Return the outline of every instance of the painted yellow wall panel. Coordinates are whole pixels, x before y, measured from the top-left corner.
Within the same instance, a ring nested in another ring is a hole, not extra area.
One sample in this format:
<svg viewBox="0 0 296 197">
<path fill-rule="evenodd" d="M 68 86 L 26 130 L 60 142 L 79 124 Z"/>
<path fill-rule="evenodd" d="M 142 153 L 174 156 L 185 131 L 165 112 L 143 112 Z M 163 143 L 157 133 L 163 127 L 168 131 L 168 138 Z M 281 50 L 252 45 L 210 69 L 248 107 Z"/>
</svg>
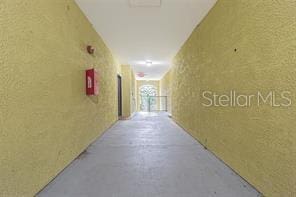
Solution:
<svg viewBox="0 0 296 197">
<path fill-rule="evenodd" d="M 170 87 L 171 81 L 171 75 L 169 70 L 163 77 L 160 81 L 160 96 L 167 96 L 167 99 L 166 103 L 161 103 L 162 106 L 166 105 L 167 106 L 167 110 L 170 114 L 171 112 L 171 85 Z M 162 100 L 161 100 L 161 102 L 166 102 Z"/>
<path fill-rule="evenodd" d="M 0 9 L 0 115 L 0 196 L 8 197 L 23 196 L 32 196 L 42 188 L 108 127 L 117 120 L 117 90 L 116 77 L 118 66 L 112 55 L 73 0 L 52 0 L 48 1 L 32 0 L 28 1 L 18 0 L 0 0 Z M 85 76 L 84 71 L 93 66 L 100 72 L 100 96 L 90 98 L 85 95 Z M 97 49 L 94 55 L 87 54 L 85 48 L 88 43 L 92 45 Z"/>
<path fill-rule="evenodd" d="M 136 105 L 135 86 L 135 78 L 134 73 L 130 65 L 123 65 L 121 66 L 122 86 L 122 101 L 123 115 L 122 113 L 123 118 L 128 118 L 132 116 L 132 115 L 135 111 Z"/>
<path fill-rule="evenodd" d="M 296 1 L 277 1 L 239 0 L 235 1 L 219 0 L 215 6 L 204 20 L 195 30 L 175 58 L 171 73 L 172 114 L 174 119 L 191 134 L 223 160 L 242 176 L 267 196 L 276 197 L 292 197 L 296 195 L 296 131 L 296 102 L 295 98 L 296 88 L 296 72 L 295 68 L 296 56 Z M 268 105 L 245 107 L 203 107 L 203 101 L 202 92 L 207 90 L 223 94 L 235 90 L 242 94 L 250 95 L 258 91 L 263 92 L 273 91 L 280 92 L 284 90 L 290 91 L 293 104 L 289 107 L 272 107 Z"/>
<path fill-rule="evenodd" d="M 136 87 L 137 89 L 135 74 L 132 68 L 131 73 L 131 99 L 130 103 L 131 107 L 131 113 L 132 113 L 131 115 L 137 111 L 136 106 L 137 108 L 137 95 L 136 97 L 137 92 L 136 89 L 137 91 Z"/>
<path fill-rule="evenodd" d="M 131 77 L 130 66 L 128 65 L 122 65 L 121 67 L 122 85 L 122 115 L 125 119 L 126 118 L 130 117 L 131 113 L 130 108 L 130 97 L 131 85 L 130 87 L 131 81 Z"/>
</svg>

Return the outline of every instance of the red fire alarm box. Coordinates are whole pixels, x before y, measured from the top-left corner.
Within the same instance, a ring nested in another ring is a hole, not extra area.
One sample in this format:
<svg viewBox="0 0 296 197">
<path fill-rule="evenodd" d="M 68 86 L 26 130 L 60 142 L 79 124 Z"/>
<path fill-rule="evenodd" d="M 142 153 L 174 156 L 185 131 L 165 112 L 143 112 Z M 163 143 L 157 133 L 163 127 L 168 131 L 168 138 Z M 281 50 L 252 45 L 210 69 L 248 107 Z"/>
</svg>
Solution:
<svg viewBox="0 0 296 197">
<path fill-rule="evenodd" d="M 87 70 L 86 71 L 86 94 L 89 95 L 97 95 L 99 94 L 98 79 L 98 72 L 94 69 L 89 69 Z"/>
</svg>

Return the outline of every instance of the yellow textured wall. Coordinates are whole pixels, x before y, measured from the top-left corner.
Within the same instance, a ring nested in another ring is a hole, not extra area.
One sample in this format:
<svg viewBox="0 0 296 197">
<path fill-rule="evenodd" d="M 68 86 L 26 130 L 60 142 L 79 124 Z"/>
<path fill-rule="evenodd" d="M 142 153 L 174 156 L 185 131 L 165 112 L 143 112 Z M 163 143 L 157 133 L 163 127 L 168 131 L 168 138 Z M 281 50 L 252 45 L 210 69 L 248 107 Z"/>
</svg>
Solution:
<svg viewBox="0 0 296 197">
<path fill-rule="evenodd" d="M 117 120 L 117 87 L 116 77 L 118 65 L 107 48 L 73 0 L 0 0 L 0 9 L 0 115 L 0 196 L 6 197 L 27 196 L 32 196 L 41 189 L 106 129 Z M 84 70 L 93 66 L 100 72 L 100 96 L 90 98 L 85 95 L 85 75 Z M 87 54 L 85 48 L 88 43 L 96 47 L 96 51 L 94 55 Z"/>
<path fill-rule="evenodd" d="M 122 86 L 122 114 L 123 118 L 129 118 L 135 111 L 136 102 L 135 95 L 135 78 L 134 73 L 130 65 L 123 65 L 121 66 Z"/>
<path fill-rule="evenodd" d="M 137 111 L 140 111 L 141 100 L 140 93 L 140 88 L 144 85 L 152 85 L 156 87 L 157 88 L 157 92 L 158 96 L 160 93 L 160 81 L 156 80 L 137 80 L 136 83 L 137 100 Z"/>
<path fill-rule="evenodd" d="M 131 112 L 134 113 L 137 111 L 137 84 L 134 71 L 132 69 L 131 74 L 131 102 L 130 100 L 131 104 Z"/>
<path fill-rule="evenodd" d="M 167 110 L 170 114 L 171 112 L 171 85 L 170 87 L 171 81 L 171 75 L 169 70 L 162 78 L 160 81 L 160 96 L 167 96 L 167 103 L 163 103 L 166 101 L 163 100 L 161 100 L 161 106 L 164 106 L 166 104 L 167 108 Z"/>
<path fill-rule="evenodd" d="M 235 1 L 225 0 L 219 0 L 215 6 L 204 20 L 195 30 L 175 58 L 173 67 L 171 71 L 172 77 L 172 117 L 191 134 L 228 164 L 237 172 L 267 196 L 276 197 L 296 197 L 296 120 L 296 105 L 295 101 L 296 83 L 296 1 L 283 0 L 279 1 L 265 0 L 239 0 Z M 201 92 L 208 90 L 220 93 L 228 93 L 231 89 L 247 94 L 259 91 L 266 92 L 272 90 L 280 92 L 286 90 L 291 91 L 293 105 L 287 108 L 266 106 L 252 106 L 247 108 L 239 107 L 202 107 Z"/>
<path fill-rule="evenodd" d="M 121 68 L 122 86 L 122 114 L 123 118 L 128 118 L 131 114 L 130 100 L 131 82 L 131 75 L 130 66 L 128 65 L 122 65 Z"/>
</svg>

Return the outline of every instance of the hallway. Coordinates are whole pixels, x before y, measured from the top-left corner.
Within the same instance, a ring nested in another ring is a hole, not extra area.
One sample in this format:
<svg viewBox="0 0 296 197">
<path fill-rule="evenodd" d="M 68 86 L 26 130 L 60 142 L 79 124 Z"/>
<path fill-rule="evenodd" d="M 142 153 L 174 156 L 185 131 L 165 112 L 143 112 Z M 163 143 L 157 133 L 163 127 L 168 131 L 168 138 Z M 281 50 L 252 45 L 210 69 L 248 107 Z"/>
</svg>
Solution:
<svg viewBox="0 0 296 197">
<path fill-rule="evenodd" d="M 86 152 L 81 155 L 46 187 L 36 196 L 43 197 L 156 197 L 212 197 L 216 196 L 223 197 L 252 197 L 261 196 L 258 192 L 202 146 L 169 118 L 166 113 L 138 113 L 130 120 L 124 121 L 120 121 L 114 125 L 88 148 Z"/>
</svg>

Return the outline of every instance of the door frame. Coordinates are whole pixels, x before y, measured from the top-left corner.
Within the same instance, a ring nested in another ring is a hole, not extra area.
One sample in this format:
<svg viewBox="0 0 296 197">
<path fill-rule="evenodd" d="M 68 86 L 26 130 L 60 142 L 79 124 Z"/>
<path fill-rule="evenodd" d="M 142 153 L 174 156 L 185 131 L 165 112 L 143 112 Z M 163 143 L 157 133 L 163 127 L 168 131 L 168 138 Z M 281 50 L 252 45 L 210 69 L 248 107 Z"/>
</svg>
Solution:
<svg viewBox="0 0 296 197">
<path fill-rule="evenodd" d="M 118 95 L 118 117 L 120 118 L 122 115 L 122 78 L 118 73 L 117 78 L 117 87 L 118 93 L 117 91 Z"/>
</svg>

